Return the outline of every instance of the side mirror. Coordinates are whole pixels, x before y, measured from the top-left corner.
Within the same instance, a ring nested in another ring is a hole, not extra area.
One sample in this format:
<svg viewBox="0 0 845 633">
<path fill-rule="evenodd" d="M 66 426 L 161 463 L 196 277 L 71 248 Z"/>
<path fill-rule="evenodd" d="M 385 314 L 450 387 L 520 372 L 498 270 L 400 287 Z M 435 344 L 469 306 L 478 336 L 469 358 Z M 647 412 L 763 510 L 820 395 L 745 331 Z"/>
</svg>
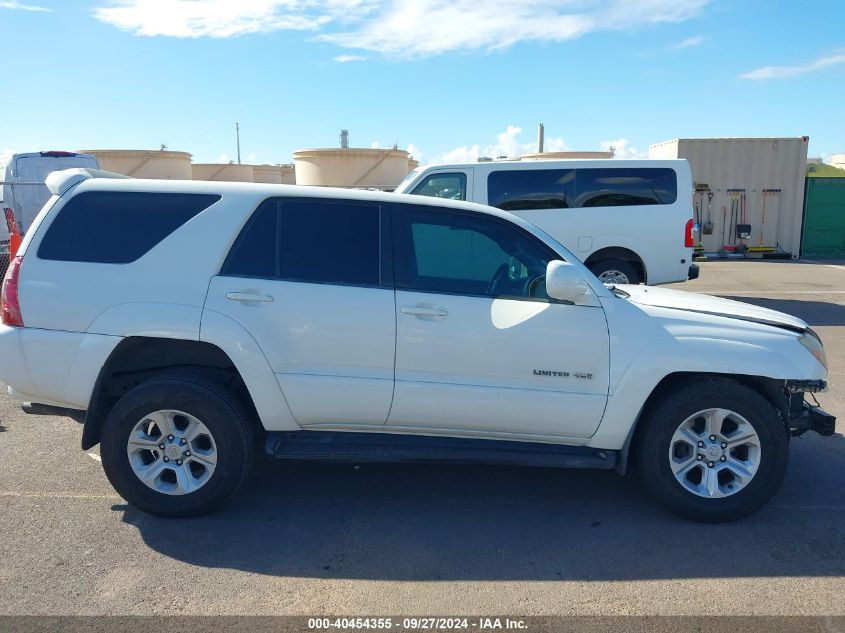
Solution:
<svg viewBox="0 0 845 633">
<path fill-rule="evenodd" d="M 546 273 L 546 291 L 549 297 L 559 300 L 574 302 L 590 293 L 590 288 L 581 270 L 577 267 L 561 260 L 553 260 L 548 263 Z"/>
</svg>

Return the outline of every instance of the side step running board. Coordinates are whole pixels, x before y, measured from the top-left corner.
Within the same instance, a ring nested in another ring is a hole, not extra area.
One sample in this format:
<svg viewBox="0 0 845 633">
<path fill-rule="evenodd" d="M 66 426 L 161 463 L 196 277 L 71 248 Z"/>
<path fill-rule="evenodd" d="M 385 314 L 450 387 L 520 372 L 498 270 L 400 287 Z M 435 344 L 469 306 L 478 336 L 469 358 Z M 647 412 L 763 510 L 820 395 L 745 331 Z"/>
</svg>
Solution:
<svg viewBox="0 0 845 633">
<path fill-rule="evenodd" d="M 520 465 L 555 468 L 583 468 L 614 469 L 617 459 L 617 452 L 584 447 L 539 443 L 378 433 L 311 431 L 271 432 L 267 438 L 266 451 L 269 456 L 279 459 L 298 460 L 326 460 L 344 462 L 418 462 L 423 461 Z"/>
<path fill-rule="evenodd" d="M 26 413 L 31 415 L 54 416 L 69 417 L 79 423 L 84 423 L 87 411 L 42 404 L 38 403 L 25 402 L 21 404 L 21 409 Z"/>
</svg>

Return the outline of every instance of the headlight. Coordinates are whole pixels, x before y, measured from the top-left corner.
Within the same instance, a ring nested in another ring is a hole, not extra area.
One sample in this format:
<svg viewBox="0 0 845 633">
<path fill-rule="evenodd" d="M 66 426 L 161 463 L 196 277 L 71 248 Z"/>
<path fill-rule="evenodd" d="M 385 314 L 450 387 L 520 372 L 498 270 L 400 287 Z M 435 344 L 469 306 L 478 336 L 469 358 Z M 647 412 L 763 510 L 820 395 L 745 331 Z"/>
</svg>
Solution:
<svg viewBox="0 0 845 633">
<path fill-rule="evenodd" d="M 815 357 L 826 370 L 828 369 L 827 357 L 825 350 L 821 341 L 817 334 L 811 329 L 807 329 L 798 339 L 801 344 Z"/>
</svg>

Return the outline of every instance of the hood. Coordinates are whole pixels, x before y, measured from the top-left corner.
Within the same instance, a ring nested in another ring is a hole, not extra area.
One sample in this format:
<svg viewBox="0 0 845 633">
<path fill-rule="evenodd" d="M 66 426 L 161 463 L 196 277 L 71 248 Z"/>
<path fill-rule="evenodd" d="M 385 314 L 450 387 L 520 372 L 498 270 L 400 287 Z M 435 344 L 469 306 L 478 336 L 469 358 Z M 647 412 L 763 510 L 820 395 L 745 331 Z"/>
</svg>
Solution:
<svg viewBox="0 0 845 633">
<path fill-rule="evenodd" d="M 629 301 L 638 304 L 731 318 L 778 327 L 800 332 L 805 330 L 809 327 L 803 320 L 781 312 L 737 301 L 691 292 L 640 285 L 621 285 L 617 287 L 630 295 Z"/>
</svg>

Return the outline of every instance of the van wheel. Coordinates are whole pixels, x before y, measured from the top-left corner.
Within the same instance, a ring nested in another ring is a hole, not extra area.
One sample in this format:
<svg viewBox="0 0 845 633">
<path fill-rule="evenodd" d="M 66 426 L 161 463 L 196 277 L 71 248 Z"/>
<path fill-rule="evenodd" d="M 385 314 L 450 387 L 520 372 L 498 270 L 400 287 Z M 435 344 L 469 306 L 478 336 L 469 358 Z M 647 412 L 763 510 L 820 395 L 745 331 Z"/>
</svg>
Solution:
<svg viewBox="0 0 845 633">
<path fill-rule="evenodd" d="M 642 281 L 636 269 L 630 263 L 615 259 L 607 259 L 589 264 L 589 269 L 597 276 L 602 283 L 615 284 L 638 284 Z"/>
<path fill-rule="evenodd" d="M 722 522 L 735 520 L 755 512 L 769 500 L 783 481 L 788 461 L 788 435 L 781 416 L 768 400 L 751 388 L 730 379 L 718 378 L 703 378 L 695 382 L 690 381 L 671 391 L 646 413 L 637 432 L 635 467 L 645 485 L 658 500 L 681 517 L 704 522 Z"/>
<path fill-rule="evenodd" d="M 203 514 L 225 503 L 244 481 L 249 471 L 253 450 L 248 415 L 240 403 L 217 384 L 195 374 L 175 373 L 150 380 L 131 390 L 119 400 L 106 418 L 101 437 L 101 458 L 106 475 L 117 492 L 132 505 L 148 513 L 164 517 L 185 517 Z"/>
</svg>

